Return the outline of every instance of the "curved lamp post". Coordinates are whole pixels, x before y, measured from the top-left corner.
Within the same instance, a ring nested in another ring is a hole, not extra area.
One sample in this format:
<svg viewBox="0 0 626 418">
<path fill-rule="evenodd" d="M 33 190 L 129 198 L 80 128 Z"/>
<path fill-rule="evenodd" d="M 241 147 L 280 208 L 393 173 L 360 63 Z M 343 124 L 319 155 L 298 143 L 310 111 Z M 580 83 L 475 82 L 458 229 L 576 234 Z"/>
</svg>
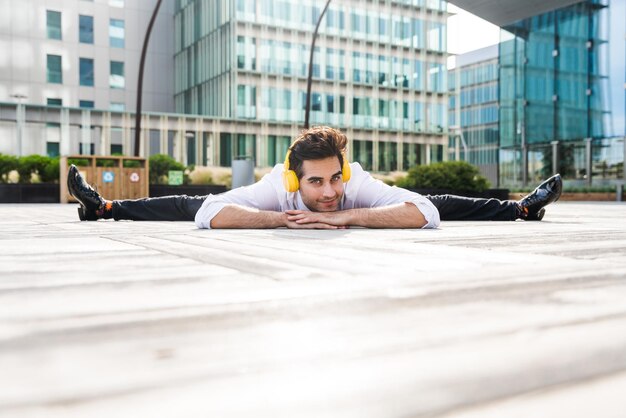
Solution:
<svg viewBox="0 0 626 418">
<path fill-rule="evenodd" d="M 136 104 L 135 123 L 135 147 L 134 156 L 139 157 L 140 144 L 141 122 L 142 99 L 143 81 L 143 76 L 147 49 L 151 32 L 159 9 L 161 4 L 162 0 L 158 0 L 150 20 L 144 40 L 142 50 L 139 68 L 138 79 L 138 84 Z"/>
<path fill-rule="evenodd" d="M 307 87 L 306 100 L 305 115 L 304 128 L 307 129 L 309 128 L 309 119 L 311 100 L 311 86 L 312 80 L 313 62 L 315 42 L 320 24 L 331 1 L 332 0 L 327 0 L 326 4 L 317 22 L 314 32 L 311 46 L 309 63 L 308 70 Z"/>
</svg>

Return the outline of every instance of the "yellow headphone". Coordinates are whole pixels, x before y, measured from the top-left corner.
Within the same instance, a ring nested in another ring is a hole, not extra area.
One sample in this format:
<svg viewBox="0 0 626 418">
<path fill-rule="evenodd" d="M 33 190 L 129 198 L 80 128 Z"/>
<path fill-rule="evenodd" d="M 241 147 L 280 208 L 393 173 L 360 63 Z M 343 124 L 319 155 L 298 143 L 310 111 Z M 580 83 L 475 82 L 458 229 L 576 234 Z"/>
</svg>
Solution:
<svg viewBox="0 0 626 418">
<path fill-rule="evenodd" d="M 291 153 L 291 149 L 289 149 L 286 155 L 285 161 L 284 163 L 283 180 L 284 187 L 287 192 L 294 192 L 298 191 L 299 187 L 299 181 L 297 175 L 295 171 L 290 169 L 289 158 Z M 351 168 L 346 156 L 345 153 L 342 153 L 343 158 L 342 175 L 342 181 L 345 183 L 349 181 L 351 176 Z"/>
</svg>

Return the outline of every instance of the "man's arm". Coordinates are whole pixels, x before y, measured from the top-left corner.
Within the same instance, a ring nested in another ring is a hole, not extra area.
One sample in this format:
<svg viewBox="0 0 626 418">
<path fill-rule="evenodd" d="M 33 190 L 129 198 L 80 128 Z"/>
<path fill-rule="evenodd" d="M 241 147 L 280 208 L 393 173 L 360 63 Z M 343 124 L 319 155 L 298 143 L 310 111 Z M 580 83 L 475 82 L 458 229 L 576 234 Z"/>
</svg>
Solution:
<svg viewBox="0 0 626 418">
<path fill-rule="evenodd" d="M 313 222 L 299 223 L 289 220 L 287 214 L 283 212 L 261 210 L 235 204 L 228 204 L 221 209 L 212 219 L 210 223 L 211 228 L 216 229 L 236 228 L 245 229 L 265 229 L 283 227 L 302 229 L 338 229 L 337 226 L 325 223 L 317 222 Z"/>
<path fill-rule="evenodd" d="M 332 212 L 313 212 L 294 210 L 286 211 L 288 221 L 294 222 L 299 225 L 316 224 L 324 224 L 333 225 L 338 227 L 353 226 L 358 226 L 370 228 L 422 228 L 428 223 L 424 216 L 415 204 L 406 202 L 394 205 L 372 208 L 351 209 L 342 211 Z"/>
</svg>

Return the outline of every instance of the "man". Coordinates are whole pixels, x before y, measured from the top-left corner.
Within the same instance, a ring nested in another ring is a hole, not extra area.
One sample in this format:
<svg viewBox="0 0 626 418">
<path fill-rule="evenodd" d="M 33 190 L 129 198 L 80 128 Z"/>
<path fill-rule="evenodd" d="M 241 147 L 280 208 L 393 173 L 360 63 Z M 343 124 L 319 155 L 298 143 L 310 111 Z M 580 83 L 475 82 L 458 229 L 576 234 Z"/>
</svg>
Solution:
<svg viewBox="0 0 626 418">
<path fill-rule="evenodd" d="M 200 196 L 172 196 L 134 200 L 107 201 L 88 185 L 74 166 L 69 167 L 68 190 L 80 203 L 79 216 L 81 220 L 114 219 L 118 220 L 193 221 L 200 228 L 275 228 L 338 229 L 356 226 L 375 228 L 437 228 L 442 220 L 541 220 L 545 212 L 544 206 L 559 199 L 562 188 L 562 180 L 558 174 L 545 181 L 530 194 L 519 201 L 502 201 L 495 199 L 475 199 L 449 195 L 425 196 L 400 188 L 389 186 L 373 178 L 356 163 L 349 164 L 346 157 L 347 138 L 342 132 L 329 127 L 315 127 L 301 132 L 289 149 L 284 164 L 277 164 L 271 172 L 253 185 L 232 190 L 218 195 Z"/>
</svg>

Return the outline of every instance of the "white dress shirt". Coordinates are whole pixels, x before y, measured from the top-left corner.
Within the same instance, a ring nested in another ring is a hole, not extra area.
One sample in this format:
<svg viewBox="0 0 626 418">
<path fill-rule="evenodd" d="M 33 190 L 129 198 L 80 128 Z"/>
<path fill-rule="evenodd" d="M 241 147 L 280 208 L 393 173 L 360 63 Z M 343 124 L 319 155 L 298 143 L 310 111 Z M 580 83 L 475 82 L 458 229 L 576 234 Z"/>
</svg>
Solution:
<svg viewBox="0 0 626 418">
<path fill-rule="evenodd" d="M 221 194 L 208 196 L 195 216 L 195 222 L 198 228 L 210 229 L 210 221 L 228 204 L 235 204 L 267 211 L 310 210 L 304 203 L 299 192 L 287 192 L 284 188 L 282 178 L 283 164 L 278 164 L 258 182 L 252 185 L 238 188 Z M 424 228 L 437 228 L 440 223 L 439 213 L 433 204 L 427 199 L 421 195 L 402 188 L 393 187 L 373 178 L 368 172 L 364 171 L 359 163 L 352 162 L 351 167 L 351 178 L 344 186 L 344 195 L 338 210 L 344 210 L 356 208 L 371 208 L 388 206 L 405 202 L 415 204 L 424 216 L 427 222 Z"/>
</svg>

